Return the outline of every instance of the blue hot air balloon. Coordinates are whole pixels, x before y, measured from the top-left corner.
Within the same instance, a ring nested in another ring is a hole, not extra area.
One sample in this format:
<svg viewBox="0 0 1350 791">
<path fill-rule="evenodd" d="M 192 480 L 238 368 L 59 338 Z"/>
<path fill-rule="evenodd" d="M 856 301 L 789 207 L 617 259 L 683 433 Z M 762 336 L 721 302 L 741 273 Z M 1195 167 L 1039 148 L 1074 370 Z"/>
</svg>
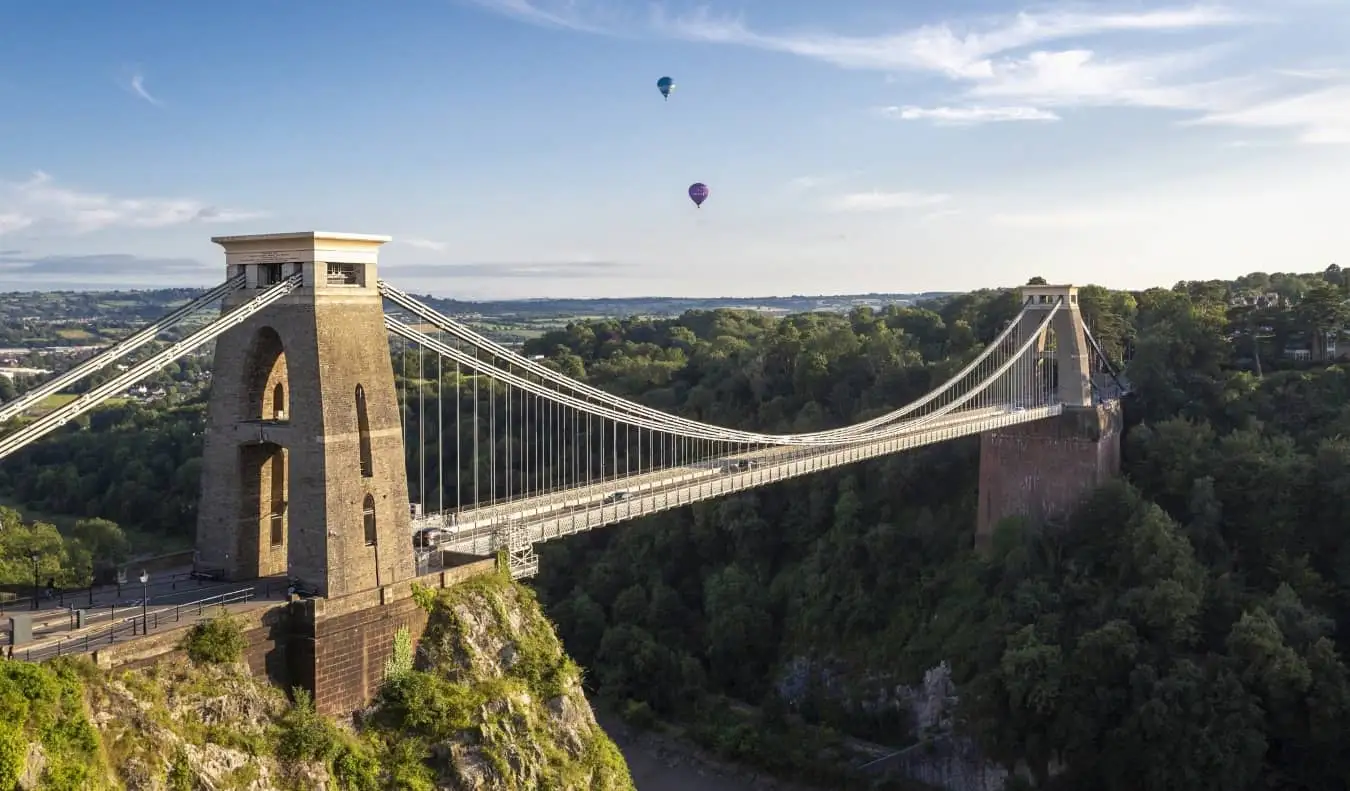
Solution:
<svg viewBox="0 0 1350 791">
<path fill-rule="evenodd" d="M 664 98 L 668 100 L 669 96 L 675 87 L 675 83 L 671 77 L 666 76 L 661 78 L 657 82 L 657 86 Z"/>
<path fill-rule="evenodd" d="M 709 197 L 709 188 L 700 181 L 691 185 L 688 189 L 689 196 L 696 206 L 696 208 L 701 208 L 701 204 Z"/>
</svg>

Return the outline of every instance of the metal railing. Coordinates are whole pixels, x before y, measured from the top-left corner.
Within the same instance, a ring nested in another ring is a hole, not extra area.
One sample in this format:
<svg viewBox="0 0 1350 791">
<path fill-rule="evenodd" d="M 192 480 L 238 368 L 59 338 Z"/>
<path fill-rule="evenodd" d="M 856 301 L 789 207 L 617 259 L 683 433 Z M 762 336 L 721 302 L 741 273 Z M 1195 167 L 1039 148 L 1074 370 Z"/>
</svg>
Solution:
<svg viewBox="0 0 1350 791">
<path fill-rule="evenodd" d="M 33 607 L 34 596 L 30 595 L 12 598 L 0 598 L 0 616 L 24 612 L 39 613 L 53 609 L 77 608 L 83 600 L 86 609 L 93 609 L 92 599 L 115 589 L 119 598 L 125 591 L 138 593 L 142 583 L 129 581 L 124 583 L 105 583 L 77 588 L 63 588 L 53 589 L 51 597 L 41 593 L 37 598 L 40 606 L 43 602 L 53 603 L 48 607 Z M 198 587 L 220 583 L 220 578 L 209 571 L 196 570 L 169 574 L 154 574 L 146 587 L 149 592 L 162 594 L 163 589 L 175 591 L 193 584 Z"/>
<path fill-rule="evenodd" d="M 126 608 L 122 611 L 129 614 L 117 621 L 115 611 L 109 617 L 113 622 L 106 626 L 86 627 L 83 634 L 75 635 L 50 643 L 23 650 L 10 649 L 9 658 L 24 661 L 42 661 L 60 656 L 86 653 L 122 640 L 146 635 L 165 627 L 180 624 L 186 619 L 194 623 L 202 618 L 211 607 L 224 608 L 234 604 L 250 601 L 257 596 L 256 587 L 250 587 L 197 600 L 151 610 L 139 608 Z"/>
</svg>

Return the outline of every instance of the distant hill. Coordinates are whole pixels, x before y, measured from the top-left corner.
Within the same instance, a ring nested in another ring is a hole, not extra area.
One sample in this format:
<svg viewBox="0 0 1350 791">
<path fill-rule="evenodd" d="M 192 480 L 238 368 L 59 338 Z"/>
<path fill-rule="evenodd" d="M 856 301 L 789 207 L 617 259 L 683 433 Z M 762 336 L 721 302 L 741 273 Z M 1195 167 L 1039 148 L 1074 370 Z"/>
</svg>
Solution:
<svg viewBox="0 0 1350 791">
<path fill-rule="evenodd" d="M 442 312 L 459 315 L 478 314 L 485 316 L 532 318 L 591 316 L 659 316 L 678 315 L 690 310 L 736 309 L 792 313 L 814 311 L 846 311 L 857 306 L 880 307 L 891 304 L 908 304 L 950 296 L 955 292 L 923 292 L 919 293 L 879 293 L 844 295 L 802 295 L 741 298 L 725 297 L 707 298 L 645 297 L 623 298 L 503 300 L 474 302 L 439 298 L 431 295 L 421 295 L 417 298 Z"/>
<path fill-rule="evenodd" d="M 466 301 L 419 295 L 419 299 L 448 314 L 523 320 L 580 317 L 674 316 L 689 310 L 746 309 L 788 313 L 814 311 L 845 311 L 860 305 L 879 307 L 890 304 L 907 304 L 950 296 L 954 292 L 924 292 L 920 293 L 862 294 L 826 296 L 812 295 L 772 296 L 749 298 L 685 298 L 659 297 Z M 150 321 L 199 294 L 201 290 L 177 288 L 171 289 L 124 291 L 0 292 L 0 320 L 8 323 L 88 321 L 113 318 L 125 322 Z"/>
</svg>

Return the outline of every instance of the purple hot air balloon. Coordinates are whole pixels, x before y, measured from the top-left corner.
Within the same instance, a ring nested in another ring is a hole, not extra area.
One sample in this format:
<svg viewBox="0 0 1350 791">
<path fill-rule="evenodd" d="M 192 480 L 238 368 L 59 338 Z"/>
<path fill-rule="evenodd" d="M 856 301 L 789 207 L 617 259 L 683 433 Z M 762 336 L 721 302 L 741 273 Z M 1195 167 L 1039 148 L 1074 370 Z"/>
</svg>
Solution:
<svg viewBox="0 0 1350 791">
<path fill-rule="evenodd" d="M 709 188 L 704 184 L 700 182 L 696 182 L 688 188 L 688 192 L 689 196 L 696 206 L 696 208 L 700 208 L 702 203 L 709 197 Z"/>
</svg>

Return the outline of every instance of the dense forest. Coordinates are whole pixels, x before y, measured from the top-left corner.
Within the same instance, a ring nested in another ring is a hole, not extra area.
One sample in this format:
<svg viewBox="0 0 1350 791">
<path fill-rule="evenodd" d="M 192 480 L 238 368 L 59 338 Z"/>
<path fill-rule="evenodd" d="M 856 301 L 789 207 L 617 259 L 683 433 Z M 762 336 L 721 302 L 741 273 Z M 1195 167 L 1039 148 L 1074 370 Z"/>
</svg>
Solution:
<svg viewBox="0 0 1350 791">
<path fill-rule="evenodd" d="M 1312 275 L 1264 275 L 1126 293 L 1087 286 L 1080 295 L 1081 310 L 1109 356 L 1128 363 L 1124 478 L 1099 490 L 1063 524 L 1003 523 L 988 554 L 972 551 L 978 444 L 972 437 L 546 544 L 537 589 L 593 690 L 632 716 L 701 725 L 725 715 L 728 701 L 757 708 L 762 727 L 722 728 L 718 745 L 731 754 L 771 759 L 775 724 L 789 719 L 897 746 L 918 738 L 894 707 L 870 705 L 879 691 L 914 682 L 940 661 L 949 663 L 961 694 L 958 726 L 993 760 L 1029 768 L 1027 783 L 1039 788 L 1164 789 L 1344 789 L 1350 766 L 1338 742 L 1350 726 L 1350 542 L 1343 538 L 1350 516 L 1350 370 L 1335 361 L 1350 282 L 1335 267 Z M 1019 308 L 1015 292 L 985 291 L 912 306 L 774 317 L 748 311 L 692 311 L 670 319 L 580 320 L 530 341 L 526 351 L 610 391 L 694 418 L 743 428 L 802 431 L 844 424 L 923 394 L 988 341 Z M 19 504 L 54 513 L 108 517 L 128 527 L 176 537 L 191 533 L 195 514 L 201 405 L 159 411 L 128 404 L 92 414 L 89 430 L 65 432 L 5 462 L 0 489 Z"/>
</svg>

